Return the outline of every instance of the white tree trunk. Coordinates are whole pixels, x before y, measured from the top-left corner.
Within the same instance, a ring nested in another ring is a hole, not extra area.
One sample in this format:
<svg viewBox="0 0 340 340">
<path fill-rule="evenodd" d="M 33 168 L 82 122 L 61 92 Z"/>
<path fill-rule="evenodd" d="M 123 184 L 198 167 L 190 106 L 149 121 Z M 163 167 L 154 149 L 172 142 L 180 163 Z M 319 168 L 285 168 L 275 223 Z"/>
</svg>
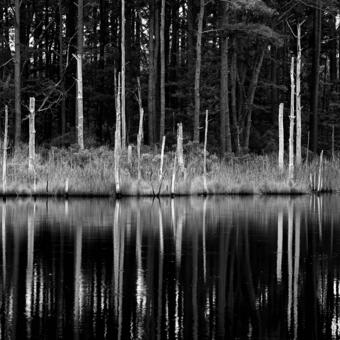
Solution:
<svg viewBox="0 0 340 340">
<path fill-rule="evenodd" d="M 137 148 L 138 166 L 137 164 L 138 170 L 137 168 L 138 174 L 138 180 L 142 179 L 141 178 L 141 147 L 143 136 L 143 126 L 144 110 L 142 104 L 141 89 L 140 80 L 141 79 L 137 78 L 138 92 L 138 99 L 140 119 L 139 120 L 139 128 L 137 138 Z"/>
<path fill-rule="evenodd" d="M 176 173 L 177 157 L 177 153 L 175 153 L 173 169 L 171 185 L 171 196 L 173 197 L 175 194 L 175 185 Z"/>
<path fill-rule="evenodd" d="M 8 107 L 6 104 L 5 109 L 5 120 L 4 133 L 3 152 L 3 159 L 2 178 L 2 190 L 4 196 L 6 194 L 7 180 L 7 157 L 8 137 Z"/>
<path fill-rule="evenodd" d="M 297 31 L 298 35 L 297 36 L 297 53 L 296 76 L 296 166 L 300 166 L 302 162 L 301 147 L 301 109 L 302 111 L 301 104 L 301 80 L 302 60 L 301 37 L 301 24 L 298 24 Z"/>
<path fill-rule="evenodd" d="M 161 183 L 163 176 L 163 172 L 164 158 L 164 154 L 165 146 L 166 136 L 163 136 L 162 142 L 161 153 L 161 161 L 160 166 L 159 179 L 160 183 Z"/>
<path fill-rule="evenodd" d="M 78 45 L 77 47 L 78 49 L 76 58 L 77 62 L 77 139 L 79 148 L 82 150 L 84 149 L 84 136 L 83 129 L 84 131 L 83 124 L 84 120 L 83 113 L 83 31 L 84 27 L 83 20 L 83 0 L 78 0 Z"/>
<path fill-rule="evenodd" d="M 290 72 L 291 82 L 291 99 L 290 118 L 290 122 L 289 143 L 289 179 L 290 181 L 294 180 L 294 138 L 295 110 L 295 80 L 294 71 L 295 59 L 296 58 L 292 57 L 291 62 L 291 68 Z"/>
<path fill-rule="evenodd" d="M 282 170 L 284 169 L 284 126 L 283 122 L 284 112 L 284 105 L 282 102 L 279 107 L 279 123 L 278 121 L 279 129 L 279 157 L 278 161 L 279 165 L 279 169 Z"/>
<path fill-rule="evenodd" d="M 205 131 L 204 148 L 204 185 L 204 194 L 206 194 L 208 193 L 207 182 L 207 146 L 208 128 L 208 110 L 206 110 L 205 125 Z"/>
<path fill-rule="evenodd" d="M 116 195 L 120 195 L 120 174 L 119 176 L 120 168 L 120 162 L 121 144 L 122 140 L 121 139 L 121 88 L 121 78 L 119 73 L 118 75 L 118 84 L 116 94 L 116 122 L 115 141 L 114 154 L 115 166 L 114 170 Z"/>
<path fill-rule="evenodd" d="M 180 170 L 183 176 L 184 174 L 184 177 L 186 172 L 185 169 L 184 159 L 183 150 L 183 124 L 181 123 L 178 124 L 177 139 L 177 153 L 178 165 Z"/>
<path fill-rule="evenodd" d="M 35 99 L 36 98 L 32 97 L 30 98 L 29 109 L 30 113 L 29 118 L 29 165 L 28 167 L 29 173 L 33 174 L 34 172 L 35 166 L 34 168 L 35 160 L 35 137 L 36 133 L 35 128 Z"/>
</svg>

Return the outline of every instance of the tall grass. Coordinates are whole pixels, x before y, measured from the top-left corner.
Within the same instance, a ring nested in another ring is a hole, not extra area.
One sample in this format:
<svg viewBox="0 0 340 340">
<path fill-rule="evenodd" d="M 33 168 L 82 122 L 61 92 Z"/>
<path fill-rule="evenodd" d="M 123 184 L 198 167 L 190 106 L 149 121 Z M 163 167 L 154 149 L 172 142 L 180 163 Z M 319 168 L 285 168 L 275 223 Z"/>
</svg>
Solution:
<svg viewBox="0 0 340 340">
<path fill-rule="evenodd" d="M 9 157 L 8 161 L 7 184 L 7 193 L 18 195 L 33 195 L 33 184 L 36 180 L 36 195 L 63 195 L 65 191 L 65 183 L 67 178 L 69 183 L 69 195 L 114 195 L 115 191 L 114 168 L 114 151 L 106 147 L 95 148 L 82 151 L 71 149 L 53 148 L 49 150 L 39 149 L 37 155 L 35 164 L 36 176 L 35 180 L 28 172 L 28 151 L 24 146 L 21 151 Z M 294 182 L 288 182 L 288 170 L 280 171 L 278 167 L 276 154 L 260 156 L 256 155 L 249 155 L 241 157 L 227 157 L 222 159 L 211 153 L 207 160 L 207 176 L 208 194 L 302 194 L 311 192 L 309 179 L 311 173 L 317 173 L 319 166 L 318 158 L 296 169 Z M 122 156 L 120 174 L 122 195 L 140 196 L 155 195 L 170 195 L 171 181 L 174 153 L 170 152 L 166 153 L 164 159 L 164 175 L 161 184 L 159 179 L 160 155 L 149 150 L 143 154 L 141 162 L 142 180 L 137 181 L 137 162 L 136 149 L 129 165 L 126 154 Z M 203 193 L 203 155 L 201 149 L 191 151 L 185 155 L 186 175 L 177 171 L 175 191 L 177 195 L 194 195 Z M 325 160 L 324 167 L 324 188 L 330 191 L 338 191 L 340 187 L 340 158 L 336 157 L 334 161 Z"/>
</svg>

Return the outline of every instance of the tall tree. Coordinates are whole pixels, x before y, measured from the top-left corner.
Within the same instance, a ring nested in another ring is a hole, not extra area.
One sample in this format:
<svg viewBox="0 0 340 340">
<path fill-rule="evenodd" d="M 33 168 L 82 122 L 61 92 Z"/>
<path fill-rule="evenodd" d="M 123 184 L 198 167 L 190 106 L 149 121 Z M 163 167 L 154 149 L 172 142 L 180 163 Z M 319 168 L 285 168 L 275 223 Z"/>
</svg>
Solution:
<svg viewBox="0 0 340 340">
<path fill-rule="evenodd" d="M 205 7 L 204 0 L 200 0 L 200 9 L 198 17 L 198 27 L 197 31 L 196 50 L 196 54 L 195 77 L 194 94 L 195 99 L 194 122 L 194 132 L 193 130 L 194 139 L 193 137 L 194 142 L 199 143 L 199 122 L 201 106 L 200 93 L 200 83 L 201 73 L 202 51 L 202 35 L 203 27 L 204 11 Z"/>
<path fill-rule="evenodd" d="M 83 11 L 84 7 L 83 4 L 83 0 L 78 0 L 78 43 L 77 45 L 78 49 L 76 58 L 77 60 L 77 137 L 78 145 L 81 150 L 84 149 L 84 126 L 83 121 L 84 123 L 83 110 L 83 42 L 84 38 L 83 37 L 84 24 L 83 23 Z"/>
<path fill-rule="evenodd" d="M 125 38 L 125 25 L 126 21 L 125 14 L 125 0 L 121 0 L 121 109 L 122 131 L 122 147 L 124 151 L 126 147 L 127 136 L 126 138 L 126 71 L 125 73 L 126 67 L 126 61 Z"/>
<path fill-rule="evenodd" d="M 15 150 L 18 150 L 21 140 L 21 119 L 22 115 L 21 108 L 21 53 L 20 30 L 20 16 L 21 0 L 15 0 L 15 80 L 14 78 L 15 86 Z"/>
<path fill-rule="evenodd" d="M 296 162 L 297 166 L 301 165 L 302 160 L 301 149 L 301 123 L 302 125 L 301 118 L 301 79 L 302 59 L 301 36 L 301 23 L 299 23 L 297 27 L 297 47 L 296 82 Z"/>
<path fill-rule="evenodd" d="M 149 0 L 149 43 L 148 72 L 148 136 L 149 144 L 153 144 L 154 140 L 153 125 L 154 120 L 153 107 L 153 100 L 154 96 L 153 87 L 153 83 L 154 61 L 154 55 L 153 57 L 154 49 L 154 0 Z"/>
<path fill-rule="evenodd" d="M 160 101 L 161 107 L 160 128 L 160 140 L 162 140 L 165 133 L 165 30 L 165 0 L 161 0 L 161 18 L 160 39 L 160 47 L 161 69 L 161 76 L 160 83 L 161 89 L 160 87 L 161 96 Z"/>
<path fill-rule="evenodd" d="M 315 0 L 314 18 L 313 25 L 313 48 L 312 71 L 312 79 L 311 104 L 311 110 L 310 125 L 311 139 L 312 151 L 316 153 L 318 150 L 318 120 L 319 100 L 320 72 L 320 64 L 321 42 L 321 4 L 321 0 Z"/>
<path fill-rule="evenodd" d="M 62 92 L 61 109 L 60 107 L 61 115 L 61 134 L 65 136 L 66 130 L 66 104 L 65 91 L 64 70 L 64 60 L 63 55 L 64 51 L 63 24 L 63 17 L 62 0 L 58 0 L 59 20 L 59 69 L 60 87 Z"/>
<path fill-rule="evenodd" d="M 222 6 L 222 10 L 221 25 L 222 30 L 221 41 L 221 63 L 220 86 L 220 128 L 221 150 L 222 155 L 226 152 L 232 152 L 231 134 L 230 127 L 229 99 L 229 66 L 228 62 L 229 48 L 228 36 L 224 28 L 228 21 L 228 4 L 224 1 L 221 6 Z"/>
</svg>

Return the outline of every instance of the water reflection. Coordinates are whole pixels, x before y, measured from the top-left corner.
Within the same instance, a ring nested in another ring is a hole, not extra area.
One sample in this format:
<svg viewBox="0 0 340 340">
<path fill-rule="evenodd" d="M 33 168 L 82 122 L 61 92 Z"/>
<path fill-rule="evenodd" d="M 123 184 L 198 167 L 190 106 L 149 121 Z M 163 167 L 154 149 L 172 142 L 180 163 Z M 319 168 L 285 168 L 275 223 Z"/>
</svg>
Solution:
<svg viewBox="0 0 340 340">
<path fill-rule="evenodd" d="M 36 201 L 9 201 L 1 206 L 1 283 L 0 339 L 49 339 L 58 338 L 91 339 L 113 338 L 124 339 L 223 339 L 227 338 L 272 339 L 337 339 L 340 335 L 340 263 L 339 196 L 307 197 L 292 199 L 274 198 L 198 198 L 155 201 L 146 199 L 114 201 L 104 200 Z"/>
</svg>

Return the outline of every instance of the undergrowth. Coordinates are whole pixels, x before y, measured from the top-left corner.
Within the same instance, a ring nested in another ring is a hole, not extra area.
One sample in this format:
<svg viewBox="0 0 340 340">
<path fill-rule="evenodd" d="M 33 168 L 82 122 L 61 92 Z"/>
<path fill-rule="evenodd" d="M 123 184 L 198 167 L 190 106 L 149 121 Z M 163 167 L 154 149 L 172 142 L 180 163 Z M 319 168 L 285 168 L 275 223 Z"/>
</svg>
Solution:
<svg viewBox="0 0 340 340">
<path fill-rule="evenodd" d="M 114 155 L 113 150 L 106 147 L 93 148 L 82 151 L 70 148 L 38 149 L 35 164 L 35 177 L 28 172 L 28 149 L 24 147 L 18 152 L 9 156 L 7 167 L 7 193 L 20 195 L 33 193 L 35 180 L 35 194 L 61 195 L 65 193 L 65 184 L 67 179 L 69 187 L 69 195 L 75 194 L 94 195 L 114 195 L 115 191 L 114 168 Z M 247 155 L 239 157 L 227 156 L 222 159 L 213 154 L 208 154 L 207 163 L 207 178 L 208 194 L 302 194 L 311 192 L 310 181 L 310 174 L 318 173 L 319 161 L 316 159 L 296 169 L 294 181 L 288 181 L 288 170 L 281 171 L 277 168 L 277 155 Z M 165 154 L 162 182 L 159 179 L 160 155 L 148 149 L 144 150 L 141 161 L 141 179 L 137 181 L 137 156 L 134 148 L 130 164 L 125 153 L 121 157 L 120 183 L 122 195 L 140 196 L 151 195 L 170 195 L 172 174 L 174 161 L 174 152 L 170 151 Z M 175 191 L 176 195 L 194 195 L 203 193 L 203 151 L 198 147 L 188 151 L 185 155 L 185 173 L 177 169 Z M 323 181 L 324 189 L 330 191 L 336 191 L 340 189 L 340 157 L 331 161 L 326 159 L 324 163 Z"/>
</svg>

